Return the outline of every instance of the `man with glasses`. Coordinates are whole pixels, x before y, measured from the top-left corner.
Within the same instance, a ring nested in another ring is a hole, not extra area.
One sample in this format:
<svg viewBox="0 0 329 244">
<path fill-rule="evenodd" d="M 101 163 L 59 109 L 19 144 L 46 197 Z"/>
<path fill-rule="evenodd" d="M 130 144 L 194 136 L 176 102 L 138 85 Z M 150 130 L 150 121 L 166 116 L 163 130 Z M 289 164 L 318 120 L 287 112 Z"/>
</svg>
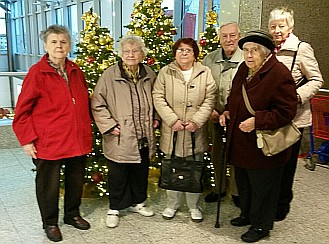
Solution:
<svg viewBox="0 0 329 244">
<path fill-rule="evenodd" d="M 220 193 L 223 198 L 226 194 L 226 166 L 220 164 L 226 164 L 223 162 L 223 153 L 224 145 L 222 138 L 225 134 L 224 127 L 221 127 L 219 123 L 219 115 L 223 112 L 226 101 L 231 89 L 231 83 L 240 63 L 243 61 L 243 52 L 238 47 L 238 42 L 240 38 L 240 31 L 237 23 L 233 22 L 229 22 L 221 26 L 219 31 L 220 47 L 206 56 L 202 63 L 210 68 L 218 87 L 218 99 L 214 110 L 210 118 L 209 129 L 212 140 L 212 155 L 211 159 L 213 163 L 215 171 L 215 181 L 216 187 L 214 191 L 208 194 L 205 198 L 205 202 L 217 202 Z M 233 200 L 236 206 L 239 206 L 239 199 L 234 177 L 234 170 L 233 166 L 230 166 L 230 188 Z M 221 184 L 221 189 L 218 188 Z"/>
</svg>

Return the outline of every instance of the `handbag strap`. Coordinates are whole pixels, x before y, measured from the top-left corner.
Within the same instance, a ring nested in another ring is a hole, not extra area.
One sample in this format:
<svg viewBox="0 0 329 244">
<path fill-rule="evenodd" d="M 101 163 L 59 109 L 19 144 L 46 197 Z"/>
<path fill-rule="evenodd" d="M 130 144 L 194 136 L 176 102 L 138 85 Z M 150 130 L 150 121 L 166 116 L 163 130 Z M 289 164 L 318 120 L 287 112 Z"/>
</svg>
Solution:
<svg viewBox="0 0 329 244">
<path fill-rule="evenodd" d="M 296 59 L 300 44 L 303 42 L 301 40 L 298 44 L 297 49 L 294 54 L 292 63 L 290 71 L 292 71 L 293 68 L 295 63 Z"/>
<path fill-rule="evenodd" d="M 242 84 L 242 92 L 244 101 L 248 111 L 253 115 L 255 115 L 255 112 L 252 108 L 249 101 L 246 90 L 244 84 Z"/>
<path fill-rule="evenodd" d="M 177 139 L 178 133 L 179 132 L 175 131 L 173 137 L 173 148 L 171 156 L 171 158 L 174 158 L 175 156 L 175 151 Z M 192 154 L 194 161 L 195 159 L 195 133 L 193 132 L 191 132 L 192 146 L 192 153 L 194 154 Z"/>
</svg>

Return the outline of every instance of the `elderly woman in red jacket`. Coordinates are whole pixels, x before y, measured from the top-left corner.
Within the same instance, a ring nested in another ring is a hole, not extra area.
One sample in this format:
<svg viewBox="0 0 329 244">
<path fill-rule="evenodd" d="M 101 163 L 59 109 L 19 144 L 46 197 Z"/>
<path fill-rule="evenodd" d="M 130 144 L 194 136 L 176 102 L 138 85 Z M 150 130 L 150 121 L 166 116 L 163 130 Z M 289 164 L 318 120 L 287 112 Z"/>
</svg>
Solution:
<svg viewBox="0 0 329 244">
<path fill-rule="evenodd" d="M 13 129 L 26 154 L 31 157 L 36 167 L 36 193 L 44 228 L 48 238 L 52 241 L 59 241 L 63 239 L 58 226 L 58 209 L 60 174 L 60 169 L 63 164 L 65 165 L 64 223 L 72 225 L 76 228 L 85 230 L 90 228 L 90 224 L 80 216 L 79 207 L 80 206 L 85 168 L 85 155 L 91 152 L 92 138 L 87 85 L 83 74 L 77 65 L 67 59 L 67 55 L 71 49 L 71 40 L 69 30 L 63 26 L 53 25 L 41 33 L 41 37 L 44 42 L 44 47 L 47 52 L 38 63 L 32 66 L 24 80 L 21 93 L 16 106 Z"/>
<path fill-rule="evenodd" d="M 231 119 L 228 128 L 228 162 L 235 166 L 236 180 L 241 203 L 241 215 L 230 222 L 234 226 L 242 226 L 251 225 L 250 229 L 240 237 L 244 242 L 256 242 L 269 235 L 269 232 L 273 227 L 279 193 L 279 187 L 284 165 L 288 162 L 291 152 L 291 147 L 273 156 L 265 156 L 262 151 L 257 145 L 256 129 L 277 129 L 290 123 L 296 114 L 297 104 L 297 97 L 294 80 L 285 65 L 279 62 L 273 54 L 274 42 L 269 34 L 260 30 L 248 32 L 246 36 L 238 41 L 239 47 L 243 50 L 245 62 L 240 65 L 232 84 L 232 89 L 224 112 L 219 119 L 222 126 L 226 126 L 226 119 Z M 255 116 L 249 112 L 245 104 L 242 93 L 242 86 L 244 84 L 251 107 L 255 110 Z"/>
</svg>

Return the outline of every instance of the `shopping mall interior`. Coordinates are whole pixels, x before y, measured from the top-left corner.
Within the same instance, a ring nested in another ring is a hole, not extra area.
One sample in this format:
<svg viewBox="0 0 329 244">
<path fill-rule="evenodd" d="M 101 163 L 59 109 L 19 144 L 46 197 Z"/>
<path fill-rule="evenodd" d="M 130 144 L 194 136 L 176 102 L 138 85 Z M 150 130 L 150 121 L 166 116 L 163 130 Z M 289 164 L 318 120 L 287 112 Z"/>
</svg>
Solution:
<svg viewBox="0 0 329 244">
<path fill-rule="evenodd" d="M 0 243 L 35 244 L 50 243 L 43 230 L 35 192 L 35 168 L 30 157 L 26 156 L 12 129 L 16 103 L 25 77 L 30 67 L 37 62 L 45 53 L 42 42 L 39 37 L 40 32 L 55 23 L 69 27 L 73 41 L 72 50 L 67 57 L 72 60 L 78 57 L 74 51 L 81 40 L 80 34 L 86 27 L 86 23 L 82 16 L 91 9 L 99 16 L 98 25 L 108 29 L 113 41 L 113 52 L 117 50 L 117 42 L 121 36 L 126 34 L 129 30 L 126 26 L 130 23 L 137 0 L 0 0 L 0 178 Z M 225 244 L 242 243 L 240 237 L 249 227 L 235 227 L 230 224 L 231 219 L 240 215 L 240 209 L 235 206 L 229 193 L 220 201 L 219 228 L 215 228 L 218 202 L 206 203 L 203 198 L 212 190 L 210 186 L 205 187 L 200 203 L 204 216 L 204 221 L 200 223 L 192 222 L 187 205 L 182 206 L 174 219 L 170 220 L 163 219 L 161 214 L 166 206 L 166 191 L 158 187 L 159 167 L 150 168 L 147 205 L 154 209 L 155 215 L 151 217 L 144 217 L 138 214 L 122 210 L 120 223 L 117 228 L 107 228 L 106 223 L 106 216 L 108 208 L 108 197 L 85 193 L 82 200 L 81 215 L 92 224 L 89 230 L 78 230 L 63 223 L 63 189 L 60 198 L 60 219 L 59 224 L 63 237 L 62 243 L 111 243 L 118 244 L 151 243 L 164 244 L 175 243 L 179 244 L 198 243 L 206 244 L 221 243 Z M 270 11 L 276 7 L 287 6 L 295 11 L 295 33 L 306 42 L 311 43 L 325 82 L 319 94 L 327 98 L 329 90 L 329 49 L 326 44 L 329 38 L 327 27 L 329 20 L 329 1 L 319 0 L 271 0 L 267 1 L 255 0 L 162 0 L 160 5 L 165 14 L 170 17 L 175 30 L 172 36 L 173 42 L 181 37 L 190 37 L 200 42 L 200 33 L 204 32 L 207 25 L 207 11 L 217 12 L 218 20 L 213 28 L 217 28 L 222 24 L 233 21 L 239 24 L 242 35 L 249 30 L 261 28 L 266 29 Z M 294 196 L 290 212 L 285 220 L 276 222 L 270 236 L 263 239 L 258 243 L 278 244 L 288 244 L 329 243 L 329 215 L 328 211 L 329 195 L 328 178 L 329 170 L 327 154 L 324 161 L 319 159 L 317 150 L 329 137 L 316 138 L 306 127 L 302 142 L 302 147 L 294 181 Z M 304 167 L 307 160 L 306 155 L 312 151 L 317 166 L 312 172 Z M 310 138 L 315 139 L 314 145 Z"/>
</svg>

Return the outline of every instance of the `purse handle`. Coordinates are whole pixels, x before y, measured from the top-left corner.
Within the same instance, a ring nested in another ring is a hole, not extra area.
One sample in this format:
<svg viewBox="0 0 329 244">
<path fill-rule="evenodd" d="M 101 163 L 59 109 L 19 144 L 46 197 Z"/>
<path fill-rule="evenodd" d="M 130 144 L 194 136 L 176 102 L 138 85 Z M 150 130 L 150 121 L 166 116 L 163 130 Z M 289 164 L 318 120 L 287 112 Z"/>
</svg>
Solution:
<svg viewBox="0 0 329 244">
<path fill-rule="evenodd" d="M 177 131 L 174 132 L 173 141 L 173 148 L 171 156 L 171 158 L 174 158 L 175 156 L 175 151 L 177 139 L 178 133 Z M 193 132 L 191 132 L 192 144 L 192 153 L 193 153 L 192 155 L 194 160 L 196 160 L 195 157 L 195 133 Z"/>
<path fill-rule="evenodd" d="M 294 54 L 292 63 L 290 71 L 292 71 L 295 63 L 296 58 L 299 48 L 299 47 L 302 42 L 301 40 L 298 44 L 297 49 Z"/>
<path fill-rule="evenodd" d="M 255 115 L 255 112 L 252 108 L 249 101 L 246 90 L 244 84 L 242 84 L 242 92 L 244 101 L 248 111 L 253 115 Z"/>
</svg>

